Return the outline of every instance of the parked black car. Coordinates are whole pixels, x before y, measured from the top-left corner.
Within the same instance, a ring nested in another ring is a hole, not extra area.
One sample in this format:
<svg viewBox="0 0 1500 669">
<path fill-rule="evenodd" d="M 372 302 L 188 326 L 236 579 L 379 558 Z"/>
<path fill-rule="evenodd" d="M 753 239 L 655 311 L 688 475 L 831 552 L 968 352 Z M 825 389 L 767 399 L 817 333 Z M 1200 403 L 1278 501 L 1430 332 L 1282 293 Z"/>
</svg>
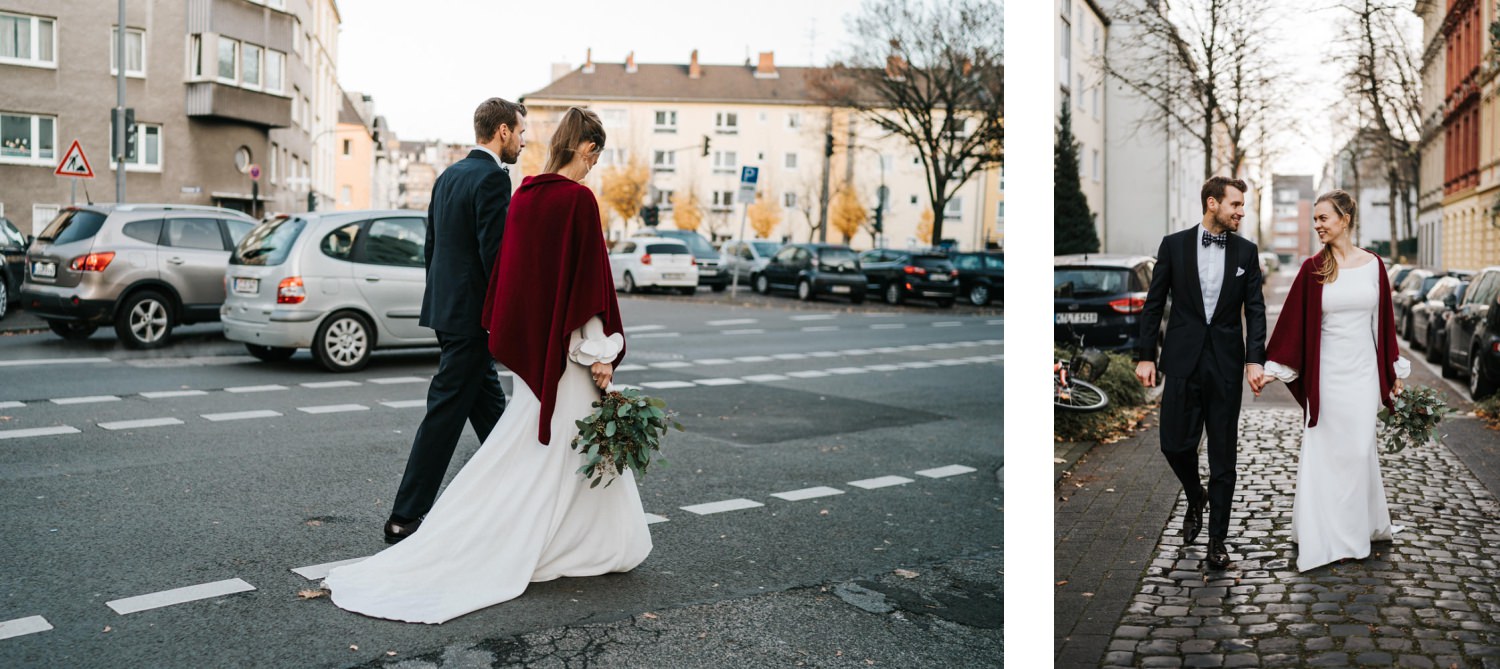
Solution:
<svg viewBox="0 0 1500 669">
<path fill-rule="evenodd" d="M 1414 349 L 1424 350 L 1426 361 L 1436 363 L 1445 363 L 1446 349 L 1446 330 L 1448 320 L 1461 302 L 1469 284 L 1469 278 L 1450 275 L 1442 278 L 1428 291 L 1426 300 L 1412 307 L 1412 333 L 1409 339 Z"/>
<path fill-rule="evenodd" d="M 769 294 L 775 290 L 792 290 L 801 300 L 810 301 L 821 295 L 834 295 L 849 298 L 852 303 L 858 304 L 864 302 L 867 282 L 855 253 L 847 246 L 816 243 L 790 244 L 779 250 L 765 267 L 752 277 L 752 284 L 758 293 Z"/>
<path fill-rule="evenodd" d="M 907 299 L 921 299 L 934 300 L 939 307 L 947 308 L 953 306 L 958 290 L 958 272 L 945 254 L 883 249 L 875 249 L 859 254 L 860 266 L 867 279 L 867 293 L 879 295 L 889 304 L 899 304 Z"/>
<path fill-rule="evenodd" d="M 1129 350 L 1136 345 L 1140 332 L 1140 320 L 1156 259 L 1146 256 L 1102 255 L 1068 255 L 1054 257 L 1054 341 L 1075 341 L 1074 334 L 1083 334 L 1087 345 L 1105 350 Z"/>
<path fill-rule="evenodd" d="M 1424 301 L 1427 293 L 1443 276 L 1442 272 L 1424 268 L 1414 268 L 1409 271 L 1399 284 L 1393 284 L 1392 299 L 1395 321 L 1400 335 L 1408 341 L 1412 341 L 1412 329 L 1413 323 L 1411 311 L 1412 307 Z"/>
<path fill-rule="evenodd" d="M 698 271 L 698 286 L 709 286 L 715 292 L 723 292 L 730 283 L 731 277 L 729 273 L 721 269 L 721 254 L 702 234 L 692 231 L 655 228 L 654 232 L 655 236 L 680 240 L 686 244 L 694 256 Z"/>
<path fill-rule="evenodd" d="M 1494 393 L 1500 378 L 1500 310 L 1496 304 L 1500 294 L 1500 265 L 1481 270 L 1476 274 L 1462 301 L 1447 322 L 1447 361 L 1443 368 L 1444 377 L 1457 377 L 1467 372 L 1471 399 L 1478 401 Z"/>
<path fill-rule="evenodd" d="M 24 277 L 26 263 L 25 252 L 31 240 L 22 234 L 8 218 L 0 217 L 0 318 L 4 318 L 9 312 L 11 305 L 20 300 L 20 287 Z"/>
<path fill-rule="evenodd" d="M 1004 269 L 1004 254 L 999 252 L 969 252 L 951 254 L 950 258 L 959 272 L 959 295 L 975 306 L 983 306 L 994 300 L 1003 301 Z"/>
</svg>

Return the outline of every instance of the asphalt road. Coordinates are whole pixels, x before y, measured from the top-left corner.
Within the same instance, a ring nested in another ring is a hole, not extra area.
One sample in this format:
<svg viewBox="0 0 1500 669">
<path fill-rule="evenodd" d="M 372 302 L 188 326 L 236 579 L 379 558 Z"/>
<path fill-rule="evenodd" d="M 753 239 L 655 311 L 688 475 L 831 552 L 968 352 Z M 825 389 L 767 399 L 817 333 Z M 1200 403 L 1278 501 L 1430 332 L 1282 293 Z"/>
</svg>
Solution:
<svg viewBox="0 0 1500 669">
<path fill-rule="evenodd" d="M 148 353 L 126 351 L 105 331 L 80 344 L 43 333 L 0 336 L 0 516 L 6 519 L 0 551 L 0 666 L 98 666 L 602 666 L 738 664 L 743 666 L 996 665 L 1001 647 L 1003 317 L 996 312 L 798 302 L 622 298 L 629 352 L 616 382 L 642 386 L 677 409 L 689 432 L 671 434 L 663 449 L 671 463 L 640 483 L 646 511 L 666 519 L 651 525 L 655 552 L 633 573 L 534 584 L 521 598 L 434 627 L 368 619 L 297 594 L 317 584 L 292 570 L 370 555 L 384 546 L 380 534 L 437 359 L 435 350 L 380 353 L 364 371 L 346 375 L 325 374 L 304 351 L 286 363 L 259 363 L 207 325 L 184 328 L 172 346 Z M 120 614 L 129 604 L 159 605 L 165 591 L 208 584 L 224 589 L 205 598 Z M 763 505 L 700 516 L 680 507 L 734 499 Z M 829 485 L 843 494 L 793 502 L 772 494 Z M 450 476 L 480 444 L 466 430 Z M 879 488 L 850 484 L 894 475 L 910 481 Z"/>
</svg>

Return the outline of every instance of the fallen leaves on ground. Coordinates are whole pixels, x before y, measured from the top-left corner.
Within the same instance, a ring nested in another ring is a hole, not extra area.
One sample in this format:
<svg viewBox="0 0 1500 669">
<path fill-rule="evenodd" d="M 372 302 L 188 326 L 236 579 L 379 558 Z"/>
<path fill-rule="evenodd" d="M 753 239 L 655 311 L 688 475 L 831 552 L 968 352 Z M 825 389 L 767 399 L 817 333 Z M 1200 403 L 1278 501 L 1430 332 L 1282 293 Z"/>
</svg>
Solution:
<svg viewBox="0 0 1500 669">
<path fill-rule="evenodd" d="M 896 569 L 893 573 L 898 576 L 908 579 L 914 579 L 918 577 L 919 573 L 914 571 L 903 569 Z"/>
<path fill-rule="evenodd" d="M 352 645 L 352 644 L 349 646 L 349 650 L 354 651 L 358 651 L 359 649 L 360 648 L 356 645 Z"/>
<path fill-rule="evenodd" d="M 1069 581 L 1067 580 L 1060 580 L 1055 583 L 1056 586 L 1062 586 L 1067 585 Z"/>
<path fill-rule="evenodd" d="M 102 632 L 107 633 L 112 631 L 112 627 L 107 625 L 103 628 Z"/>
<path fill-rule="evenodd" d="M 655 614 L 650 612 L 646 612 L 641 615 L 645 618 L 653 620 L 658 619 L 658 616 Z"/>
<path fill-rule="evenodd" d="M 304 589 L 297 592 L 298 597 L 304 600 L 324 597 L 329 595 L 330 591 L 323 589 Z"/>
</svg>

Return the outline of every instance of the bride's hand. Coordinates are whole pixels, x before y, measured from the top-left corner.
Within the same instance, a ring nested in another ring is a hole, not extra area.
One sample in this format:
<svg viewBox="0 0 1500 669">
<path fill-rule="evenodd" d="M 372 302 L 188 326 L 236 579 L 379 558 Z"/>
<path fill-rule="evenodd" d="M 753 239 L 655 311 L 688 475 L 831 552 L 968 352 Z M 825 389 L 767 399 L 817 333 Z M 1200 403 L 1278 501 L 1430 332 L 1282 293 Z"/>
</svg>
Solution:
<svg viewBox="0 0 1500 669">
<path fill-rule="evenodd" d="M 1399 395 L 1403 391 L 1404 387 L 1402 380 L 1396 379 L 1393 386 L 1393 396 Z"/>
<path fill-rule="evenodd" d="M 607 363 L 597 363 L 591 364 L 591 375 L 596 385 L 602 390 L 606 390 L 612 379 L 614 369 L 613 366 Z"/>
</svg>

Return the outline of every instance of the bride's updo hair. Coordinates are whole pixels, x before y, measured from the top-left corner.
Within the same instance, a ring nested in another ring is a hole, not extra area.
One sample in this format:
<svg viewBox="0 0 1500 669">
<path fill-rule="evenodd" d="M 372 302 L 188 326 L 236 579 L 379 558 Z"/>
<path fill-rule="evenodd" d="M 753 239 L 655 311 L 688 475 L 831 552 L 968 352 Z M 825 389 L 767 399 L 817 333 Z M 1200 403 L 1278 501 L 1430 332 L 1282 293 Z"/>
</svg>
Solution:
<svg viewBox="0 0 1500 669">
<path fill-rule="evenodd" d="M 596 151 L 602 151 L 605 145 L 606 134 L 599 118 L 594 112 L 577 107 L 570 107 L 565 113 L 549 144 L 548 158 L 544 173 L 557 173 L 577 156 L 582 145 L 588 142 L 596 143 Z"/>
<path fill-rule="evenodd" d="M 1358 213 L 1356 202 L 1349 193 L 1341 189 L 1336 189 L 1319 196 L 1315 202 L 1314 207 L 1318 204 L 1327 201 L 1340 217 L 1348 216 L 1349 220 L 1349 235 L 1356 235 L 1357 217 Z M 1337 260 L 1330 244 L 1325 243 L 1318 255 L 1318 262 L 1315 268 L 1315 272 L 1321 284 L 1328 284 L 1336 281 L 1338 274 Z"/>
</svg>

